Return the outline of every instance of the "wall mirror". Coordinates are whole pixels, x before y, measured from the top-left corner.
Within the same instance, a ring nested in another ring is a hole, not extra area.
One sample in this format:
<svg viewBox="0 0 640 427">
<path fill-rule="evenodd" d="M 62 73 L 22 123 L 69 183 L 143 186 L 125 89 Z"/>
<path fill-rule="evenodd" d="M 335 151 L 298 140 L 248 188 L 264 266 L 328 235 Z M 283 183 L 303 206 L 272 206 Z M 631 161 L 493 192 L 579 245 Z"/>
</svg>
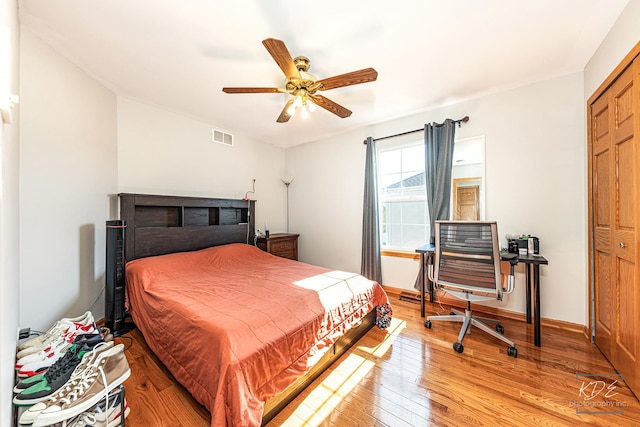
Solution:
<svg viewBox="0 0 640 427">
<path fill-rule="evenodd" d="M 452 176 L 452 182 L 451 219 L 456 220 L 485 220 L 485 170 L 484 166 L 485 150 L 485 136 L 479 136 L 455 140 L 453 159 Z"/>
</svg>

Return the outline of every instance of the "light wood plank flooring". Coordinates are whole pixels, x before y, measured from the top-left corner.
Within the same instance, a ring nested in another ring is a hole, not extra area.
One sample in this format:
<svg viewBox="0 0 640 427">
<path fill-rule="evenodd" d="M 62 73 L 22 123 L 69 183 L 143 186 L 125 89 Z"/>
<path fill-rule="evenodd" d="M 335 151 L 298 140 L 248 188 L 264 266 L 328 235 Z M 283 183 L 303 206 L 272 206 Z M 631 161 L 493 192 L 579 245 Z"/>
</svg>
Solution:
<svg viewBox="0 0 640 427">
<path fill-rule="evenodd" d="M 505 344 L 476 329 L 464 339 L 465 351 L 460 355 L 451 348 L 458 335 L 459 323 L 434 322 L 432 330 L 424 328 L 418 305 L 393 299 L 394 320 L 390 330 L 381 331 L 374 327 L 346 354 L 278 415 L 268 426 L 392 426 L 567 426 L 572 425 L 627 426 L 640 425 L 640 403 L 623 383 L 614 383 L 615 370 L 599 351 L 580 334 L 542 326 L 542 348 L 533 346 L 533 326 L 520 321 L 504 319 L 505 334 L 516 342 L 518 358 L 507 357 Z M 141 334 L 136 330 L 116 340 L 124 343 L 132 374 L 125 384 L 127 398 L 131 411 L 126 424 L 131 427 L 173 426 L 210 426 L 210 414 L 178 384 L 148 348 Z M 443 311 L 438 304 L 427 304 L 427 316 Z M 596 412 L 623 412 L 618 414 L 605 414 Z M 601 373 L 601 377 L 582 376 Z"/>
</svg>

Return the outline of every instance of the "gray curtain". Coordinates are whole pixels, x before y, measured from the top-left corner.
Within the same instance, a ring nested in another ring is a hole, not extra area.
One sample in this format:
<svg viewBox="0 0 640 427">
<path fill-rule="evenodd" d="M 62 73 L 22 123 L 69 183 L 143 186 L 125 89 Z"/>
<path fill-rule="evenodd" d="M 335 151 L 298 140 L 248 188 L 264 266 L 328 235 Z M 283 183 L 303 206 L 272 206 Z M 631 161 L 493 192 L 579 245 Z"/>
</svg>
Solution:
<svg viewBox="0 0 640 427">
<path fill-rule="evenodd" d="M 427 203 L 430 220 L 430 233 L 429 240 L 430 244 L 435 244 L 435 220 L 445 220 L 450 218 L 451 176 L 455 134 L 455 122 L 447 118 L 443 124 L 425 124 L 424 138 L 425 152 L 425 179 Z M 414 288 L 420 290 L 421 279 L 425 272 L 425 266 L 421 264 Z"/>
<path fill-rule="evenodd" d="M 455 134 L 455 122 L 449 118 L 441 125 L 434 123 L 425 125 L 424 141 L 425 149 L 425 175 L 426 193 L 430 222 L 430 243 L 435 243 L 435 220 L 445 220 L 450 218 L 451 176 Z"/>
<path fill-rule="evenodd" d="M 367 139 L 364 192 L 363 213 L 362 242 L 361 269 L 361 275 L 382 284 L 379 227 L 379 223 L 377 183 L 377 163 L 375 142 L 373 138 L 369 137 Z"/>
</svg>

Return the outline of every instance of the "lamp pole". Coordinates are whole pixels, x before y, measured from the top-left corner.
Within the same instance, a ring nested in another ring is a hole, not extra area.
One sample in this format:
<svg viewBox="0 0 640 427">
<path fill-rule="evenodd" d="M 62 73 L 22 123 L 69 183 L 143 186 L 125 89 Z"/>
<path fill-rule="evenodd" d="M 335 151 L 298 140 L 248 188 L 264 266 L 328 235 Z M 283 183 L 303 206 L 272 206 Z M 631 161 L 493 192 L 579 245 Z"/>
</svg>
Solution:
<svg viewBox="0 0 640 427">
<path fill-rule="evenodd" d="M 281 178 L 282 181 L 286 187 L 286 228 L 287 234 L 289 231 L 289 187 L 294 178 L 287 179 Z"/>
</svg>

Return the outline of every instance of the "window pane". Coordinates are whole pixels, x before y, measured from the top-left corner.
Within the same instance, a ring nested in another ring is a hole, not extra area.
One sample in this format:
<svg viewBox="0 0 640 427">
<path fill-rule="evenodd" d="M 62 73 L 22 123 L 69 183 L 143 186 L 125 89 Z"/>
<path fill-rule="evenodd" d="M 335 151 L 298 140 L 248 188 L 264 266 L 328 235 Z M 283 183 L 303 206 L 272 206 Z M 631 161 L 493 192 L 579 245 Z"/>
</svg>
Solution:
<svg viewBox="0 0 640 427">
<path fill-rule="evenodd" d="M 414 249 L 425 244 L 427 241 L 425 235 L 425 226 L 408 226 L 404 225 L 403 228 L 403 236 L 402 247 L 414 248 Z"/>
<path fill-rule="evenodd" d="M 426 189 L 424 181 L 424 174 L 422 171 L 421 173 L 410 175 L 406 175 L 402 182 L 402 188 L 400 192 L 399 196 L 406 197 L 423 197 L 426 193 Z"/>
<path fill-rule="evenodd" d="M 424 171 L 424 146 L 425 145 L 421 144 L 416 146 L 410 147 L 403 149 L 402 158 L 403 165 L 402 169 L 406 171 Z"/>
<path fill-rule="evenodd" d="M 378 153 L 379 173 L 380 175 L 384 175 L 394 173 L 401 173 L 401 152 L 398 150 L 391 150 L 389 151 L 382 151 Z"/>
<path fill-rule="evenodd" d="M 400 224 L 402 221 L 402 203 L 387 203 L 387 223 L 393 223 Z"/>
<path fill-rule="evenodd" d="M 387 227 L 388 232 L 387 237 L 387 244 L 384 246 L 398 247 L 402 247 L 402 227 L 399 225 L 395 225 Z"/>
<path fill-rule="evenodd" d="M 424 226 L 425 220 L 425 204 L 424 200 L 419 202 L 402 202 L 402 223 L 414 225 L 419 224 Z"/>
<path fill-rule="evenodd" d="M 394 174 L 383 175 L 379 176 L 378 180 L 379 190 L 381 193 L 388 194 L 392 197 L 396 196 L 400 194 L 400 188 L 396 184 L 401 181 L 402 174 L 398 173 Z"/>
</svg>

